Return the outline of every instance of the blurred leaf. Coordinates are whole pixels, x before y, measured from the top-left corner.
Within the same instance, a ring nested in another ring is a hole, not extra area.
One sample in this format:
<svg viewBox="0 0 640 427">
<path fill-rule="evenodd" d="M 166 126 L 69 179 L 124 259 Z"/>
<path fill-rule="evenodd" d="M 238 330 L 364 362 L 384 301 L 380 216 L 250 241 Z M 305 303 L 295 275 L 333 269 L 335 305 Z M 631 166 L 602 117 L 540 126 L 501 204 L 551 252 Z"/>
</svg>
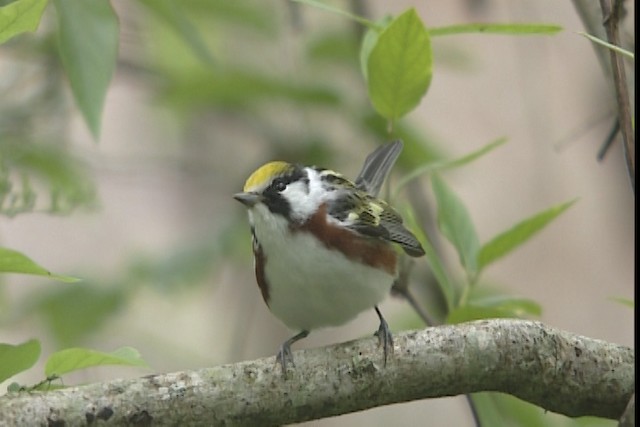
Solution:
<svg viewBox="0 0 640 427">
<path fill-rule="evenodd" d="M 420 166 L 406 175 L 397 183 L 396 188 L 397 191 L 401 190 L 409 182 L 426 173 L 430 173 L 462 166 L 471 162 L 491 151 L 495 148 L 507 142 L 506 138 L 500 138 L 471 153 L 456 159 L 433 162 Z"/>
<path fill-rule="evenodd" d="M 82 113 L 93 136 L 97 139 L 100 132 L 101 116 L 107 89 L 116 65 L 118 46 L 119 26 L 117 18 L 109 2 L 104 0 L 54 0 L 58 18 L 58 30 L 61 60 L 68 76 L 77 105 Z"/>
<path fill-rule="evenodd" d="M 180 3 L 170 0 L 138 0 L 152 12 L 159 17 L 180 36 L 184 39 L 186 43 L 196 56 L 201 59 L 204 63 L 211 65 L 215 65 L 215 60 L 197 27 L 191 22 L 190 18 L 185 12 L 185 4 L 181 2 Z"/>
<path fill-rule="evenodd" d="M 32 32 L 36 30 L 40 22 L 42 14 L 47 4 L 47 0 L 17 0 L 7 5 L 0 7 L 0 44 L 15 36 L 25 32 Z"/>
<path fill-rule="evenodd" d="M 472 394 L 472 399 L 476 405 L 482 426 L 540 427 L 613 427 L 618 425 L 618 421 L 592 417 L 585 417 L 573 418 L 547 411 L 542 408 L 505 393 L 489 392 L 481 392 Z"/>
<path fill-rule="evenodd" d="M 478 254 L 478 268 L 481 270 L 491 263 L 510 252 L 530 238 L 577 201 L 574 200 L 555 206 L 526 219 L 517 224 L 510 229 L 498 235 L 482 246 Z"/>
<path fill-rule="evenodd" d="M 429 34 L 432 36 L 463 34 L 473 33 L 474 34 L 496 34 L 519 35 L 554 35 L 564 29 L 561 26 L 552 24 L 500 24 L 478 23 L 472 24 L 464 24 L 433 28 L 429 29 Z"/>
<path fill-rule="evenodd" d="M 415 219 L 415 216 L 411 210 L 407 209 L 404 216 L 408 227 L 416 236 L 424 248 L 427 262 L 436 279 L 436 281 L 445 300 L 447 307 L 446 313 L 449 313 L 453 308 L 455 304 L 455 296 L 456 290 L 448 276 L 446 269 L 440 258 L 440 257 L 423 230 L 418 225 Z"/>
<path fill-rule="evenodd" d="M 35 208 L 36 191 L 32 185 L 32 181 L 40 182 L 49 188 L 50 196 L 49 212 L 54 213 L 66 213 L 79 206 L 92 206 L 95 202 L 95 188 L 90 176 L 82 163 L 71 155 L 62 147 L 54 143 L 48 144 L 29 144 L 4 141 L 0 139 L 0 184 L 0 213 L 5 215 L 13 216 L 19 213 L 31 211 Z M 21 177 L 21 187 L 11 181 L 12 173 Z"/>
<path fill-rule="evenodd" d="M 474 393 L 470 395 L 475 407 L 480 423 L 479 421 L 480 426 L 502 426 L 506 424 L 504 419 L 491 398 L 492 392 L 480 392 L 478 393 Z"/>
<path fill-rule="evenodd" d="M 26 256 L 19 252 L 6 248 L 0 247 L 0 273 L 15 273 L 42 276 L 55 280 L 72 283 L 78 281 L 79 279 L 73 277 L 53 274 L 36 263 Z"/>
<path fill-rule="evenodd" d="M 34 365 L 40 356 L 41 348 L 40 342 L 34 338 L 21 344 L 15 345 L 0 343 L 0 383 L 15 375 L 28 369 Z"/>
<path fill-rule="evenodd" d="M 214 65 L 218 68 L 226 66 L 225 60 L 244 60 L 248 57 L 242 54 L 247 45 L 239 41 L 248 35 L 260 37 L 252 41 L 266 46 L 272 46 L 271 42 L 281 28 L 278 11 L 266 2 L 259 2 L 243 0 L 184 0 L 168 2 L 157 2 L 153 0 L 142 0 L 149 13 L 141 15 L 145 38 L 152 42 L 145 45 L 148 56 L 152 59 L 151 67 L 156 75 L 162 76 L 166 74 L 182 76 L 200 68 L 209 69 Z M 178 10 L 181 17 L 173 16 L 172 7 Z M 257 63 L 264 63 L 262 57 L 256 55 Z M 183 25 L 189 28 L 186 32 L 180 29 Z"/>
<path fill-rule="evenodd" d="M 507 394 L 497 393 L 491 395 L 492 400 L 501 414 L 508 424 L 526 427 L 547 427 L 551 424 L 554 424 L 551 419 L 554 416 L 548 416 L 547 411 L 540 407 Z"/>
<path fill-rule="evenodd" d="M 322 85 L 294 83 L 290 80 L 269 77 L 260 72 L 252 72 L 244 70 L 231 70 L 224 72 L 193 72 L 187 78 L 169 83 L 164 92 L 164 97 L 166 101 L 179 106 L 189 107 L 206 106 L 217 106 L 223 108 L 245 108 L 257 102 L 273 103 L 276 99 L 283 99 L 302 104 L 310 104 L 316 106 L 336 106 L 340 100 L 339 93 Z"/>
<path fill-rule="evenodd" d="M 472 297 L 469 302 L 471 304 L 479 307 L 498 308 L 509 311 L 514 315 L 511 317 L 517 317 L 532 316 L 539 317 L 542 313 L 542 308 L 539 303 L 530 299 L 505 295 L 491 295 L 493 296 L 477 297 Z"/>
<path fill-rule="evenodd" d="M 336 14 L 359 23 L 367 27 L 372 28 L 377 28 L 375 23 L 364 18 L 322 2 L 315 0 L 292 0 L 292 1 L 304 4 Z"/>
<path fill-rule="evenodd" d="M 493 295 L 480 298 L 473 297 L 463 306 L 457 307 L 448 314 L 447 321 L 448 324 L 455 324 L 475 320 L 495 318 L 515 318 L 538 317 L 542 314 L 542 308 L 538 303 L 530 299 L 505 295 Z"/>
<path fill-rule="evenodd" d="M 8 168 L 0 166 L 0 214 L 12 217 L 20 213 L 29 212 L 34 211 L 36 204 L 36 193 L 33 188 L 30 177 L 26 172 L 19 172 L 20 180 L 19 186 L 11 180 Z"/>
<path fill-rule="evenodd" d="M 344 64 L 352 67 L 355 63 L 355 59 L 358 53 L 358 42 L 351 33 L 331 31 L 333 32 L 323 34 L 315 38 L 308 43 L 306 47 L 306 55 L 308 59 L 317 62 L 333 64 Z"/>
<path fill-rule="evenodd" d="M 634 53 L 615 45 L 609 43 L 589 34 L 582 32 L 578 32 L 578 34 L 583 36 L 595 43 L 626 56 L 634 60 Z"/>
<path fill-rule="evenodd" d="M 470 277 L 473 278 L 477 272 L 477 258 L 480 245 L 476 231 L 468 212 L 462 201 L 453 192 L 438 175 L 432 175 L 432 186 L 438 206 L 438 224 L 439 228 L 443 234 L 453 245 L 458 253 L 461 262 Z"/>
<path fill-rule="evenodd" d="M 225 24 L 231 24 L 236 28 L 240 28 L 244 31 L 250 30 L 256 32 L 260 37 L 276 35 L 281 26 L 278 16 L 280 11 L 267 2 L 258 2 L 251 0 L 236 0 L 232 1 L 224 0 L 181 0 L 178 4 L 188 9 L 191 19 L 200 19 L 206 29 L 212 26 L 219 27 Z"/>
<path fill-rule="evenodd" d="M 516 427 L 541 427 L 554 426 L 554 415 L 549 414 L 543 409 L 506 394 L 491 392 L 473 393 L 472 398 L 476 406 L 482 425 L 493 426 L 501 426 L 506 425 Z"/>
<path fill-rule="evenodd" d="M 116 286 L 106 289 L 100 288 L 94 285 L 86 284 L 82 286 L 69 286 L 46 294 L 36 299 L 33 303 L 30 311 L 35 312 L 43 316 L 54 337 L 60 345 L 64 347 L 76 344 L 88 335 L 94 332 L 124 304 L 126 294 Z"/>
<path fill-rule="evenodd" d="M 409 112 L 417 105 L 428 89 L 432 74 L 432 55 L 429 34 L 421 20 L 414 9 L 410 9 L 393 20 L 383 31 L 380 35 L 368 58 L 367 67 L 369 97 L 378 113 L 392 122 Z"/>
<path fill-rule="evenodd" d="M 635 304 L 634 300 L 628 298 L 622 297 L 609 297 L 608 299 L 633 309 L 634 307 L 635 309 Z"/>
<path fill-rule="evenodd" d="M 509 318 L 513 318 L 515 317 L 510 310 L 504 309 L 500 307 L 480 307 L 468 303 L 466 304 L 455 308 L 448 314 L 446 322 L 448 324 L 457 324 L 470 321 L 486 319 Z"/>
<path fill-rule="evenodd" d="M 468 302 L 464 305 L 456 308 L 451 312 L 447 318 L 447 323 L 453 324 L 483 319 L 522 318 L 539 317 L 542 313 L 542 307 L 535 301 L 531 299 L 511 296 L 502 294 L 495 294 L 495 291 L 483 292 L 487 295 L 482 295 L 477 291 L 478 287 L 474 287 Z"/>
<path fill-rule="evenodd" d="M 109 353 L 83 348 L 71 348 L 62 350 L 54 353 L 48 358 L 45 368 L 45 375 L 49 377 L 54 375 L 59 376 L 71 372 L 91 367 L 111 365 L 142 366 L 148 366 L 136 349 L 129 347 L 123 347 Z"/>
</svg>

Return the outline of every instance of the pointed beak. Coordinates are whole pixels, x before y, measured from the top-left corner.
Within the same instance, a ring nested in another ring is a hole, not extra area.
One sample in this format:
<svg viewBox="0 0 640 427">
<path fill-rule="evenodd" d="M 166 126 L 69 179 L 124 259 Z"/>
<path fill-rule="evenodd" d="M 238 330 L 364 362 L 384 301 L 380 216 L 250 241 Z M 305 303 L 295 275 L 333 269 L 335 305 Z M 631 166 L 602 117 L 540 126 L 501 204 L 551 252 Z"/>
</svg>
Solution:
<svg viewBox="0 0 640 427">
<path fill-rule="evenodd" d="M 262 201 L 263 197 L 260 194 L 248 192 L 241 193 L 237 193 L 233 195 L 233 198 L 250 208 L 256 204 Z"/>
</svg>

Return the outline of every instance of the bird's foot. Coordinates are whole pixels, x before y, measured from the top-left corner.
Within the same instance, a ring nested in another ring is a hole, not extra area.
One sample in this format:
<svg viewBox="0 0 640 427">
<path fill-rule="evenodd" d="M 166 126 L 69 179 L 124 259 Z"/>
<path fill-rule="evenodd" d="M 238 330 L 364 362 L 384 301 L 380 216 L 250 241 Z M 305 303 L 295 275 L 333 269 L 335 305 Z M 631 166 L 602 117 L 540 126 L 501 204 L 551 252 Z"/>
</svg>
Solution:
<svg viewBox="0 0 640 427">
<path fill-rule="evenodd" d="M 393 353 L 394 346 L 393 341 L 393 337 L 388 325 L 377 306 L 375 306 L 375 310 L 380 320 L 380 324 L 378 330 L 374 334 L 378 339 L 379 343 L 383 348 L 384 362 L 384 366 L 386 367 L 388 356 Z"/>
</svg>

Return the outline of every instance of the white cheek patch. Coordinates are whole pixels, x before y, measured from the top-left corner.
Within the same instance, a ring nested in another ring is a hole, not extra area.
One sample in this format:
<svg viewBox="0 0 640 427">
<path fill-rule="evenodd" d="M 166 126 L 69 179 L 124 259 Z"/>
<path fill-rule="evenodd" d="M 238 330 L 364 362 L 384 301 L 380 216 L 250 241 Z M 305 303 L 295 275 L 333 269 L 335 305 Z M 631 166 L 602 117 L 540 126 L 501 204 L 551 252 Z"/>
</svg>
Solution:
<svg viewBox="0 0 640 427">
<path fill-rule="evenodd" d="M 306 219 L 316 212 L 319 206 L 326 201 L 329 196 L 322 187 L 320 178 L 317 172 L 311 169 L 307 169 L 308 177 L 308 182 L 301 181 L 290 183 L 285 190 L 282 191 L 282 196 L 289 201 L 292 219 L 302 221 Z"/>
</svg>

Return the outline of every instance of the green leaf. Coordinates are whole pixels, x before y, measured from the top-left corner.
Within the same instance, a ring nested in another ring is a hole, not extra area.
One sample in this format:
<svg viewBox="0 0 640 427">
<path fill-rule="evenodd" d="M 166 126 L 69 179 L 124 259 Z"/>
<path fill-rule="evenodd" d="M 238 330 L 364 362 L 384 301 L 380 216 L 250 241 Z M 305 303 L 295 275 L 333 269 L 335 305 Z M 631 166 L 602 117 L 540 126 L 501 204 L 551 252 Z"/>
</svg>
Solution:
<svg viewBox="0 0 640 427">
<path fill-rule="evenodd" d="M 0 247 L 0 273 L 16 273 L 34 275 L 47 277 L 56 280 L 66 282 L 77 282 L 79 279 L 73 277 L 53 274 L 36 263 L 26 256 L 16 251 L 6 248 Z"/>
<path fill-rule="evenodd" d="M 361 72 L 363 76 L 365 81 L 368 81 L 368 63 L 371 52 L 376 45 L 380 34 L 380 31 L 373 29 L 368 29 L 364 35 L 359 53 L 360 66 Z"/>
<path fill-rule="evenodd" d="M 478 254 L 478 268 L 481 270 L 491 263 L 507 254 L 530 238 L 577 201 L 573 200 L 568 202 L 555 206 L 526 219 L 512 227 L 512 228 L 498 235 L 482 246 Z"/>
<path fill-rule="evenodd" d="M 444 297 L 447 307 L 447 314 L 453 309 L 455 302 L 455 289 L 437 252 L 424 232 L 418 225 L 415 219 L 412 209 L 406 209 L 404 217 L 407 225 L 414 233 L 422 245 L 425 251 L 425 256 L 428 264 Z"/>
<path fill-rule="evenodd" d="M 469 163 L 486 154 L 499 146 L 504 144 L 508 140 L 505 138 L 500 138 L 492 142 L 473 152 L 456 159 L 433 162 L 424 165 L 417 168 L 401 178 L 396 186 L 396 191 L 401 190 L 406 184 L 424 174 L 459 167 Z"/>
<path fill-rule="evenodd" d="M 389 26 L 392 21 L 391 15 L 387 15 L 376 22 L 377 26 L 376 28 L 369 28 L 365 33 L 362 42 L 359 54 L 360 65 L 361 71 L 365 81 L 368 81 L 368 64 L 370 55 L 373 49 L 377 44 L 381 32 Z"/>
<path fill-rule="evenodd" d="M 482 283 L 478 283 L 474 286 L 467 286 L 465 289 L 466 293 L 460 300 L 456 309 L 452 311 L 446 319 L 447 323 L 459 323 L 474 320 L 493 318 L 536 318 L 542 315 L 542 309 L 539 303 L 531 299 L 505 294 L 501 287 L 491 282 L 483 281 Z"/>
<path fill-rule="evenodd" d="M 369 98 L 380 115 L 391 121 L 401 117 L 417 106 L 429 87 L 432 74 L 432 54 L 429 34 L 421 20 L 414 9 L 410 9 L 393 20 L 380 35 L 368 58 L 367 69 Z"/>
<path fill-rule="evenodd" d="M 32 32 L 36 30 L 40 22 L 42 14 L 47 4 L 47 0 L 17 0 L 9 4 L 0 8 L 0 44 L 15 36 L 25 32 Z"/>
<path fill-rule="evenodd" d="M 477 34 L 497 34 L 520 35 L 553 35 L 563 30 L 562 26 L 551 24 L 500 24 L 478 23 L 470 24 L 453 25 L 444 27 L 432 28 L 428 31 L 431 36 L 437 36 L 472 33 Z"/>
<path fill-rule="evenodd" d="M 101 116 L 107 89 L 116 65 L 119 27 L 117 18 L 109 2 L 104 0 L 54 0 L 58 17 L 58 31 L 61 59 L 70 82 L 71 88 L 77 104 L 84 117 L 87 124 L 94 137 L 98 138 L 100 132 Z"/>
<path fill-rule="evenodd" d="M 71 372 L 91 367 L 111 365 L 142 366 L 148 366 L 136 349 L 129 347 L 122 347 L 110 353 L 107 353 L 85 348 L 71 348 L 62 350 L 52 354 L 47 360 L 45 368 L 45 374 L 47 377 L 58 376 Z"/>
<path fill-rule="evenodd" d="M 19 345 L 15 345 L 0 343 L 0 383 L 15 375 L 28 369 L 34 365 L 40 356 L 41 346 L 38 340 L 32 339 Z"/>
<path fill-rule="evenodd" d="M 463 265 L 469 277 L 473 278 L 477 272 L 477 259 L 479 247 L 479 242 L 477 234 L 468 212 L 466 208 L 462 202 L 444 182 L 439 176 L 435 175 L 432 178 L 432 186 L 438 206 L 438 224 L 439 228 L 444 235 L 454 246 L 459 256 L 461 264 Z"/>
<path fill-rule="evenodd" d="M 620 47 L 607 42 L 589 34 L 582 32 L 578 32 L 578 34 L 583 36 L 595 43 L 633 59 L 635 59 L 634 53 Z"/>
</svg>

